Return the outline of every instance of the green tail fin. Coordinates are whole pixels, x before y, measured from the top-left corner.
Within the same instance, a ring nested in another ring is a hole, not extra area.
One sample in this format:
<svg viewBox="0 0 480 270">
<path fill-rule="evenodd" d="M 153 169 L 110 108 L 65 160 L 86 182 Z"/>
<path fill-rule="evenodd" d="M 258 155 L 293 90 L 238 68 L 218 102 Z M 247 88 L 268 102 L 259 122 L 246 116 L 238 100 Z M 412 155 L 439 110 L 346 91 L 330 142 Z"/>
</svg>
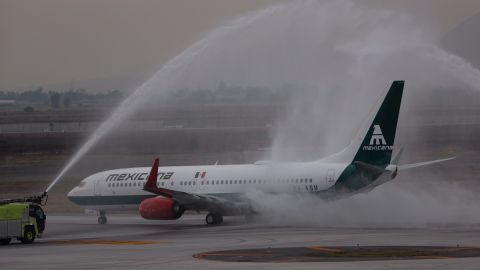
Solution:
<svg viewBox="0 0 480 270">
<path fill-rule="evenodd" d="M 397 124 L 404 87 L 404 81 L 394 81 L 391 86 L 371 125 L 370 129 L 367 132 L 352 162 L 362 162 L 379 167 L 384 168 L 390 164 L 395 137 Z"/>
</svg>

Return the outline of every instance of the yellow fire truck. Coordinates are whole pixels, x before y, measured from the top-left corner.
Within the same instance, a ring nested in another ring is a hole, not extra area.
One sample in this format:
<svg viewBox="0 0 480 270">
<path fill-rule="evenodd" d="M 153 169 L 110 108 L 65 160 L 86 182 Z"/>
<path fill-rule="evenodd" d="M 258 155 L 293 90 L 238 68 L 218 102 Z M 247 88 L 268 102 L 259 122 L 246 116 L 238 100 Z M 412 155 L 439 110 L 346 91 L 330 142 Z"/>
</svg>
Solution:
<svg viewBox="0 0 480 270">
<path fill-rule="evenodd" d="M 6 200 L 0 201 L 0 244 L 3 245 L 9 244 L 12 238 L 20 241 L 25 244 L 29 244 L 34 242 L 35 238 L 40 237 L 45 228 L 46 217 L 41 205 L 42 197 L 33 197 L 33 198 Z"/>
</svg>

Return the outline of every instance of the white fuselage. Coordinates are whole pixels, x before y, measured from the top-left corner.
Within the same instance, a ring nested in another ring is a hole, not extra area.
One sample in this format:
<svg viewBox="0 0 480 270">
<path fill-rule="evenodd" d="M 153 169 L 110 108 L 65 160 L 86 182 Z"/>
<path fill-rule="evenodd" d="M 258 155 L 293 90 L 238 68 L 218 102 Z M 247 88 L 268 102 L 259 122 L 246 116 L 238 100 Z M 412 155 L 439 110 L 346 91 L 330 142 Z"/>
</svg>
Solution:
<svg viewBox="0 0 480 270">
<path fill-rule="evenodd" d="M 318 162 L 290 163 L 265 163 L 242 165 L 218 165 L 159 167 L 157 182 L 158 187 L 194 194 L 206 194 L 225 198 L 231 200 L 235 200 L 250 191 L 254 190 L 271 193 L 314 192 L 324 191 L 333 186 L 348 164 L 324 163 Z M 150 167 L 140 167 L 105 171 L 87 177 L 75 188 L 68 195 L 69 199 L 87 209 L 104 210 L 121 210 L 138 209 L 138 206 L 143 199 L 157 196 L 149 192 L 144 191 L 143 187 L 149 175 Z"/>
</svg>

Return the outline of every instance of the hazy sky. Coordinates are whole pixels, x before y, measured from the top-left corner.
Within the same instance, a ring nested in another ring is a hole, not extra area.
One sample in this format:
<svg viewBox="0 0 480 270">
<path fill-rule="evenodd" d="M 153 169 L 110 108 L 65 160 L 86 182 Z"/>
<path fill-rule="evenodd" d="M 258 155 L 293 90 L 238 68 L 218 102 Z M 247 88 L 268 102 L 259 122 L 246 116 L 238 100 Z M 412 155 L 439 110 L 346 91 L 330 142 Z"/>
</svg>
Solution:
<svg viewBox="0 0 480 270">
<path fill-rule="evenodd" d="M 143 77 L 154 72 L 170 59 L 201 37 L 209 30 L 232 18 L 248 11 L 254 10 L 279 1 L 269 0 L 73 0 L 0 0 L 0 90 L 12 89 L 89 80 L 101 78 Z M 358 0 L 358 2 L 381 7 L 395 8 L 428 17 L 430 22 L 438 26 L 439 32 L 447 31 L 468 17 L 480 11 L 480 0 Z"/>
</svg>

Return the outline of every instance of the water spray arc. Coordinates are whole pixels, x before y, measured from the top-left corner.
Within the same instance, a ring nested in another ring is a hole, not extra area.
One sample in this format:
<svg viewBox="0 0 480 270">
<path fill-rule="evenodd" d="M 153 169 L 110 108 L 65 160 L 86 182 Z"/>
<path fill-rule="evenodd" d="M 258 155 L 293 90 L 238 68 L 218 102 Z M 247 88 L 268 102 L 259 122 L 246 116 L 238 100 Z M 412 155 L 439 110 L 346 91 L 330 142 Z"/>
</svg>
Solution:
<svg viewBox="0 0 480 270">
<path fill-rule="evenodd" d="M 165 92 L 170 91 L 181 75 L 183 71 L 194 58 L 199 55 L 208 48 L 209 44 L 223 38 L 226 34 L 251 24 L 261 18 L 273 13 L 278 7 L 274 6 L 258 12 L 244 16 L 226 25 L 215 30 L 171 60 L 151 78 L 138 88 L 118 106 L 107 120 L 102 123 L 74 155 L 46 189 L 47 194 L 76 163 L 110 131 L 131 115 L 143 104 L 148 101 L 149 95 L 152 91 L 161 91 Z"/>
</svg>

